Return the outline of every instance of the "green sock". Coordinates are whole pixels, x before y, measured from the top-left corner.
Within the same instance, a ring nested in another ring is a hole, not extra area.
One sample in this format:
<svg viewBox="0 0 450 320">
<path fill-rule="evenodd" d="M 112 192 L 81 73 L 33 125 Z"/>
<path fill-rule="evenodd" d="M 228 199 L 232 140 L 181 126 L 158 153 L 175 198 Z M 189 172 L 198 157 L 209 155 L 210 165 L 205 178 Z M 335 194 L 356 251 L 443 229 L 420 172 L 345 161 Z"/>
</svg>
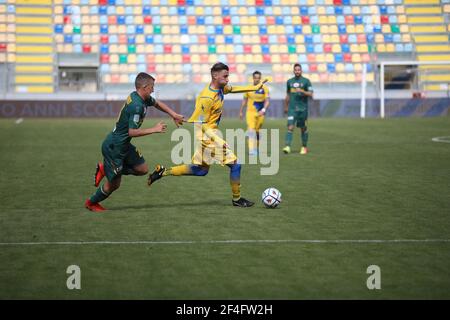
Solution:
<svg viewBox="0 0 450 320">
<path fill-rule="evenodd" d="M 301 137 L 303 147 L 307 147 L 307 145 L 309 134 L 307 130 L 304 132 L 302 132 Z"/>
<path fill-rule="evenodd" d="M 285 144 L 286 146 L 290 146 L 292 141 L 292 137 L 293 135 L 292 131 L 287 131 L 285 139 Z"/>
<path fill-rule="evenodd" d="M 110 193 L 105 193 L 107 192 L 103 191 L 103 186 L 102 184 L 91 197 L 90 200 L 93 203 L 97 203 L 102 201 L 109 197 Z"/>
</svg>

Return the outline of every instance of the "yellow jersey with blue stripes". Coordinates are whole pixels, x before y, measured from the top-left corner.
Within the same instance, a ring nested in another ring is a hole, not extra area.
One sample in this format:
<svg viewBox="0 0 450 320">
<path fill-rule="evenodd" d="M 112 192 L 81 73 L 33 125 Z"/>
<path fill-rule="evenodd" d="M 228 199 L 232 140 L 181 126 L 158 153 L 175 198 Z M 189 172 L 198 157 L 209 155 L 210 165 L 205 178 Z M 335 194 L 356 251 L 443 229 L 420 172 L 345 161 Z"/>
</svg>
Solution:
<svg viewBox="0 0 450 320">
<path fill-rule="evenodd" d="M 247 98 L 247 112 L 258 112 L 264 107 L 264 103 L 267 98 L 269 98 L 269 90 L 264 84 L 260 89 L 253 92 L 248 92 L 244 94 L 244 98 Z"/>
</svg>

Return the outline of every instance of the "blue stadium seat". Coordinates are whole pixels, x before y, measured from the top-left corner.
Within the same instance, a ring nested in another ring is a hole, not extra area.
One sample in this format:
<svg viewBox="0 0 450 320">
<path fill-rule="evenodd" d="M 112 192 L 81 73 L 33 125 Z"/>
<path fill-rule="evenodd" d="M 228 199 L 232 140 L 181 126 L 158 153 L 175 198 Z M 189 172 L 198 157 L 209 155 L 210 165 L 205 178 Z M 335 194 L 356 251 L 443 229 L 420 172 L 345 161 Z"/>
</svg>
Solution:
<svg viewBox="0 0 450 320">
<path fill-rule="evenodd" d="M 124 25 L 126 22 L 125 16 L 121 15 L 117 16 L 117 24 L 120 25 Z"/>
<path fill-rule="evenodd" d="M 397 43 L 401 43 L 402 42 L 401 35 L 402 34 L 394 34 L 393 37 L 393 42 Z"/>
<path fill-rule="evenodd" d="M 186 24 L 188 23 L 187 18 L 187 16 L 183 15 L 184 16 L 179 16 L 178 23 L 181 25 Z"/>
<path fill-rule="evenodd" d="M 298 59 L 299 63 L 303 64 L 307 63 L 307 56 L 304 54 L 300 54 L 298 57 Z M 306 70 L 304 68 L 304 66 L 302 66 L 302 68 L 305 72 Z"/>
<path fill-rule="evenodd" d="M 126 16 L 125 19 L 125 24 L 129 26 L 130 25 L 134 24 L 134 17 L 132 16 Z"/>
<path fill-rule="evenodd" d="M 226 16 L 230 15 L 230 8 L 228 7 L 222 7 L 221 13 L 222 11 L 222 16 Z"/>
<path fill-rule="evenodd" d="M 100 6 L 99 9 L 99 14 L 107 14 L 107 7 L 105 6 Z"/>
<path fill-rule="evenodd" d="M 394 24 L 398 22 L 398 19 L 396 15 L 390 15 L 389 18 L 389 23 Z"/>
<path fill-rule="evenodd" d="M 302 71 L 306 73 L 310 72 L 309 71 L 309 65 L 307 63 L 303 63 L 305 64 L 302 64 Z"/>
<path fill-rule="evenodd" d="M 354 67 L 353 64 L 350 63 L 346 63 L 344 66 L 345 73 L 346 72 L 352 72 L 354 71 Z"/>
<path fill-rule="evenodd" d="M 302 34 L 302 26 L 300 25 L 295 25 L 294 28 L 294 33 L 298 35 L 298 34 Z"/>
<path fill-rule="evenodd" d="M 205 25 L 205 17 L 203 16 L 197 16 L 196 21 L 198 25 Z M 235 23 L 238 24 L 238 23 L 239 22 Z"/>
<path fill-rule="evenodd" d="M 290 27 L 291 30 L 293 30 L 292 23 L 292 16 L 288 16 L 290 15 L 284 17 L 284 23 L 286 28 L 289 27 Z M 287 31 L 286 33 L 288 33 Z"/>
<path fill-rule="evenodd" d="M 256 15 L 256 11 L 255 7 L 251 6 L 253 7 L 248 7 L 248 15 L 250 16 L 254 16 Z"/>
<path fill-rule="evenodd" d="M 383 5 L 384 6 L 380 6 L 379 8 L 380 14 L 386 15 L 388 12 L 387 7 Z"/>
<path fill-rule="evenodd" d="M 354 19 L 355 24 L 363 24 L 363 17 L 359 15 L 357 16 L 355 16 Z"/>
<path fill-rule="evenodd" d="M 341 15 L 343 14 L 343 10 L 341 6 L 335 6 L 334 9 L 334 13 L 337 15 Z"/>
<path fill-rule="evenodd" d="M 367 41 L 367 43 L 372 44 L 374 43 L 375 39 L 374 35 L 371 33 L 370 33 L 366 35 Z"/>
<path fill-rule="evenodd" d="M 287 43 L 290 44 L 295 44 L 295 36 L 291 35 L 288 35 L 287 38 Z"/>
<path fill-rule="evenodd" d="M 72 35 L 68 34 L 64 36 L 64 43 L 71 43 L 73 42 L 73 38 Z"/>
<path fill-rule="evenodd" d="M 339 34 L 345 34 L 347 33 L 346 29 L 346 25 L 338 25 L 338 28 Z"/>
<path fill-rule="evenodd" d="M 308 44 L 312 44 L 313 42 L 313 36 L 311 35 L 305 35 L 305 43 Z"/>
<path fill-rule="evenodd" d="M 161 17 L 157 15 L 155 16 L 153 16 L 152 23 L 154 25 L 160 24 L 161 22 Z"/>
<path fill-rule="evenodd" d="M 343 62 L 343 58 L 342 54 L 338 53 L 337 52 L 334 56 L 336 64 L 337 63 L 341 63 Z"/>
<path fill-rule="evenodd" d="M 350 4 L 350 0 L 342 0 L 342 4 L 345 6 L 349 6 Z"/>
<path fill-rule="evenodd" d="M 154 35 L 154 42 L 158 44 L 159 43 L 163 43 L 163 40 L 162 35 Z"/>
<path fill-rule="evenodd" d="M 182 54 L 189 54 L 190 52 L 190 46 L 186 45 L 182 45 Z"/>
<path fill-rule="evenodd" d="M 326 9 L 326 14 L 329 15 L 333 15 L 335 14 L 335 10 L 334 7 L 330 6 L 327 6 Z"/>
<path fill-rule="evenodd" d="M 307 53 L 314 53 L 314 45 L 310 44 L 307 44 L 306 49 Z"/>
<path fill-rule="evenodd" d="M 319 22 L 319 17 L 317 15 L 313 15 L 311 16 L 310 17 L 310 24 L 318 24 Z"/>
<path fill-rule="evenodd" d="M 145 40 L 146 43 L 149 44 L 153 44 L 154 42 L 153 36 L 151 35 L 146 35 Z"/>
<path fill-rule="evenodd" d="M 407 52 L 411 52 L 413 51 L 413 47 L 411 43 L 408 43 L 404 44 L 404 51 Z"/>
<path fill-rule="evenodd" d="M 395 51 L 398 52 L 402 52 L 404 51 L 404 47 L 403 44 L 399 43 L 398 42 L 395 46 Z"/>
<path fill-rule="evenodd" d="M 256 15 L 260 16 L 264 16 L 265 15 L 264 8 L 262 7 L 257 7 L 256 10 Z"/>
<path fill-rule="evenodd" d="M 317 53 L 323 53 L 323 45 L 321 44 L 316 44 L 314 47 L 314 52 Z"/>
<path fill-rule="evenodd" d="M 101 15 L 99 19 L 100 24 L 108 24 L 108 17 L 105 15 Z"/>
<path fill-rule="evenodd" d="M 268 40 L 270 44 L 278 44 L 279 42 L 278 43 L 278 39 L 277 35 L 269 35 L 269 39 Z"/>
<path fill-rule="evenodd" d="M 228 35 L 226 36 L 225 37 L 225 44 L 232 44 L 234 43 L 233 36 L 229 35 Z"/>
<path fill-rule="evenodd" d="M 259 25 L 266 25 L 266 17 L 264 16 L 258 16 L 258 19 L 257 20 Z"/>
<path fill-rule="evenodd" d="M 56 24 L 54 28 L 56 34 L 57 33 L 63 33 L 63 26 L 60 24 Z"/>
<path fill-rule="evenodd" d="M 349 6 L 345 6 L 343 10 L 344 15 L 352 15 L 352 8 Z"/>
<path fill-rule="evenodd" d="M 215 27 L 215 33 L 218 34 L 218 35 L 223 34 L 223 26 L 221 25 L 219 25 Z"/>
<path fill-rule="evenodd" d="M 393 35 L 391 34 L 384 34 L 384 41 L 387 43 L 392 43 L 393 41 Z"/>
<path fill-rule="evenodd" d="M 277 16 L 275 20 L 275 23 L 278 25 L 282 25 L 284 24 L 283 17 L 279 16 Z"/>
<path fill-rule="evenodd" d="M 127 43 L 130 44 L 136 44 L 136 40 L 135 36 L 131 35 L 133 36 L 129 36 L 127 40 Z"/>
<path fill-rule="evenodd" d="M 244 53 L 243 46 L 244 45 L 239 44 L 234 46 L 234 51 L 236 54 L 240 54 Z"/>
<path fill-rule="evenodd" d="M 345 20 L 344 16 L 340 15 L 336 17 L 336 21 L 338 25 L 341 24 L 345 24 Z"/>
<path fill-rule="evenodd" d="M 101 25 L 100 28 L 100 33 L 103 34 L 108 34 L 108 25 Z"/>
<path fill-rule="evenodd" d="M 180 34 L 188 34 L 188 27 L 187 25 L 183 25 L 179 27 L 180 29 Z"/>
<path fill-rule="evenodd" d="M 238 7 L 231 7 L 230 10 L 230 16 L 237 16 L 238 14 Z"/>
<path fill-rule="evenodd" d="M 211 36 L 211 35 L 207 37 L 208 44 L 215 44 L 215 36 Z"/>
<path fill-rule="evenodd" d="M 322 43 L 322 38 L 321 34 L 317 34 L 313 35 L 313 43 L 317 44 L 318 43 Z"/>
<path fill-rule="evenodd" d="M 110 71 L 110 65 L 108 64 L 102 64 L 100 67 L 100 71 L 103 73 L 109 73 Z"/>
<path fill-rule="evenodd" d="M 260 26 L 259 29 L 259 34 L 264 35 L 268 34 L 267 33 L 267 27 L 265 26 Z"/>
<path fill-rule="evenodd" d="M 143 64 L 141 63 L 137 65 L 137 72 L 146 72 L 146 64 Z"/>
<path fill-rule="evenodd" d="M 308 7 L 303 7 L 303 5 L 300 9 L 300 14 L 303 16 L 307 16 L 308 14 Z"/>
<path fill-rule="evenodd" d="M 314 15 L 318 12 L 317 11 L 315 6 L 310 6 L 308 9 L 308 14 L 310 15 Z"/>
<path fill-rule="evenodd" d="M 269 45 L 261 45 L 261 50 L 263 54 L 270 54 L 270 49 Z"/>
<path fill-rule="evenodd" d="M 395 15 L 396 14 L 396 10 L 395 6 L 388 6 L 387 13 L 391 15 Z"/>
<path fill-rule="evenodd" d="M 186 15 L 186 7 L 182 6 L 179 6 L 177 9 L 178 15 Z"/>
<path fill-rule="evenodd" d="M 357 36 L 354 34 L 350 34 L 348 37 L 348 42 L 351 43 L 357 43 Z"/>
<path fill-rule="evenodd" d="M 136 34 L 144 34 L 144 27 L 141 25 L 137 25 L 136 28 Z"/>
<path fill-rule="evenodd" d="M 327 66 L 327 71 L 330 73 L 335 73 L 336 71 L 335 64 L 331 63 L 328 63 Z"/>
<path fill-rule="evenodd" d="M 116 8 L 113 6 L 108 6 L 107 9 L 107 13 L 108 15 L 112 15 L 116 14 Z"/>
<path fill-rule="evenodd" d="M 73 43 L 81 43 L 81 35 L 77 34 L 73 35 Z"/>
<path fill-rule="evenodd" d="M 373 32 L 376 33 L 381 33 L 382 31 L 382 29 L 380 25 L 374 25 Z"/>
<path fill-rule="evenodd" d="M 164 50 L 163 45 L 159 44 L 156 44 L 154 47 L 154 53 L 164 53 Z"/>
<path fill-rule="evenodd" d="M 347 44 L 342 44 L 342 52 L 345 53 L 349 53 L 350 51 L 350 46 Z"/>
</svg>

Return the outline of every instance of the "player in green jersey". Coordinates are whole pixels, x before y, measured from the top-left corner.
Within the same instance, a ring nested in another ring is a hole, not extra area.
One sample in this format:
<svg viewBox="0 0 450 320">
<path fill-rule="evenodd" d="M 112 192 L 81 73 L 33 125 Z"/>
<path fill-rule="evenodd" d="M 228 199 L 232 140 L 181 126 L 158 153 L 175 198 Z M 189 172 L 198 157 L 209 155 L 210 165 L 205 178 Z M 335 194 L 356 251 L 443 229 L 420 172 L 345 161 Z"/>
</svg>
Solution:
<svg viewBox="0 0 450 320">
<path fill-rule="evenodd" d="M 294 74 L 295 76 L 287 81 L 287 92 L 285 100 L 285 112 L 288 116 L 287 130 L 285 141 L 285 146 L 282 151 L 287 154 L 291 152 L 292 137 L 295 125 L 300 128 L 301 132 L 302 147 L 300 151 L 301 154 L 307 154 L 308 150 L 307 148 L 308 136 L 307 124 L 308 112 L 308 98 L 313 98 L 313 89 L 310 80 L 302 76 L 302 66 L 298 63 L 294 65 Z"/>
<path fill-rule="evenodd" d="M 135 86 L 136 90 L 130 94 L 120 112 L 113 131 L 108 134 L 102 145 L 103 163 L 98 163 L 94 183 L 98 188 L 90 198 L 86 200 L 85 207 L 90 210 L 96 212 L 104 211 L 106 209 L 99 203 L 109 197 L 112 192 L 119 188 L 122 175 L 132 175 L 141 176 L 148 174 L 148 167 L 142 155 L 131 142 L 131 138 L 144 136 L 156 133 L 162 133 L 166 131 L 166 124 L 162 121 L 153 127 L 142 129 L 140 128 L 146 115 L 147 107 L 153 106 L 171 116 L 177 126 L 181 125 L 184 119 L 182 115 L 178 114 L 164 103 L 151 97 L 154 87 L 155 79 L 148 74 L 140 72 L 135 79 Z M 102 186 L 98 187 L 101 181 L 106 176 L 107 180 Z"/>
</svg>

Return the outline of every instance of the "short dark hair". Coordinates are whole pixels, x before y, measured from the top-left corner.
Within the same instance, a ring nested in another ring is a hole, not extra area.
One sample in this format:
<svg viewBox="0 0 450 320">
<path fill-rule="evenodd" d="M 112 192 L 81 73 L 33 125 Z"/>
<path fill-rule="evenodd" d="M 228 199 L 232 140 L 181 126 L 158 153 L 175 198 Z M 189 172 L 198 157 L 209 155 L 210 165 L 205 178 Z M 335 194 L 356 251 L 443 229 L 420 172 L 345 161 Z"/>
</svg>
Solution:
<svg viewBox="0 0 450 320">
<path fill-rule="evenodd" d="M 214 64 L 211 69 L 211 74 L 215 72 L 219 72 L 220 71 L 225 70 L 229 71 L 229 67 L 225 64 L 221 62 L 218 62 Z"/>
<path fill-rule="evenodd" d="M 297 64 L 294 64 L 294 70 L 296 66 L 297 68 L 297 66 L 301 68 L 302 68 L 300 64 L 299 63 L 295 63 Z"/>
<path fill-rule="evenodd" d="M 261 72 L 259 71 L 254 71 L 252 75 L 254 76 L 257 75 L 262 76 Z"/>
<path fill-rule="evenodd" d="M 135 80 L 135 88 L 138 89 L 147 85 L 150 81 L 154 81 L 155 79 L 154 77 L 144 72 L 140 72 L 137 76 Z"/>
</svg>

